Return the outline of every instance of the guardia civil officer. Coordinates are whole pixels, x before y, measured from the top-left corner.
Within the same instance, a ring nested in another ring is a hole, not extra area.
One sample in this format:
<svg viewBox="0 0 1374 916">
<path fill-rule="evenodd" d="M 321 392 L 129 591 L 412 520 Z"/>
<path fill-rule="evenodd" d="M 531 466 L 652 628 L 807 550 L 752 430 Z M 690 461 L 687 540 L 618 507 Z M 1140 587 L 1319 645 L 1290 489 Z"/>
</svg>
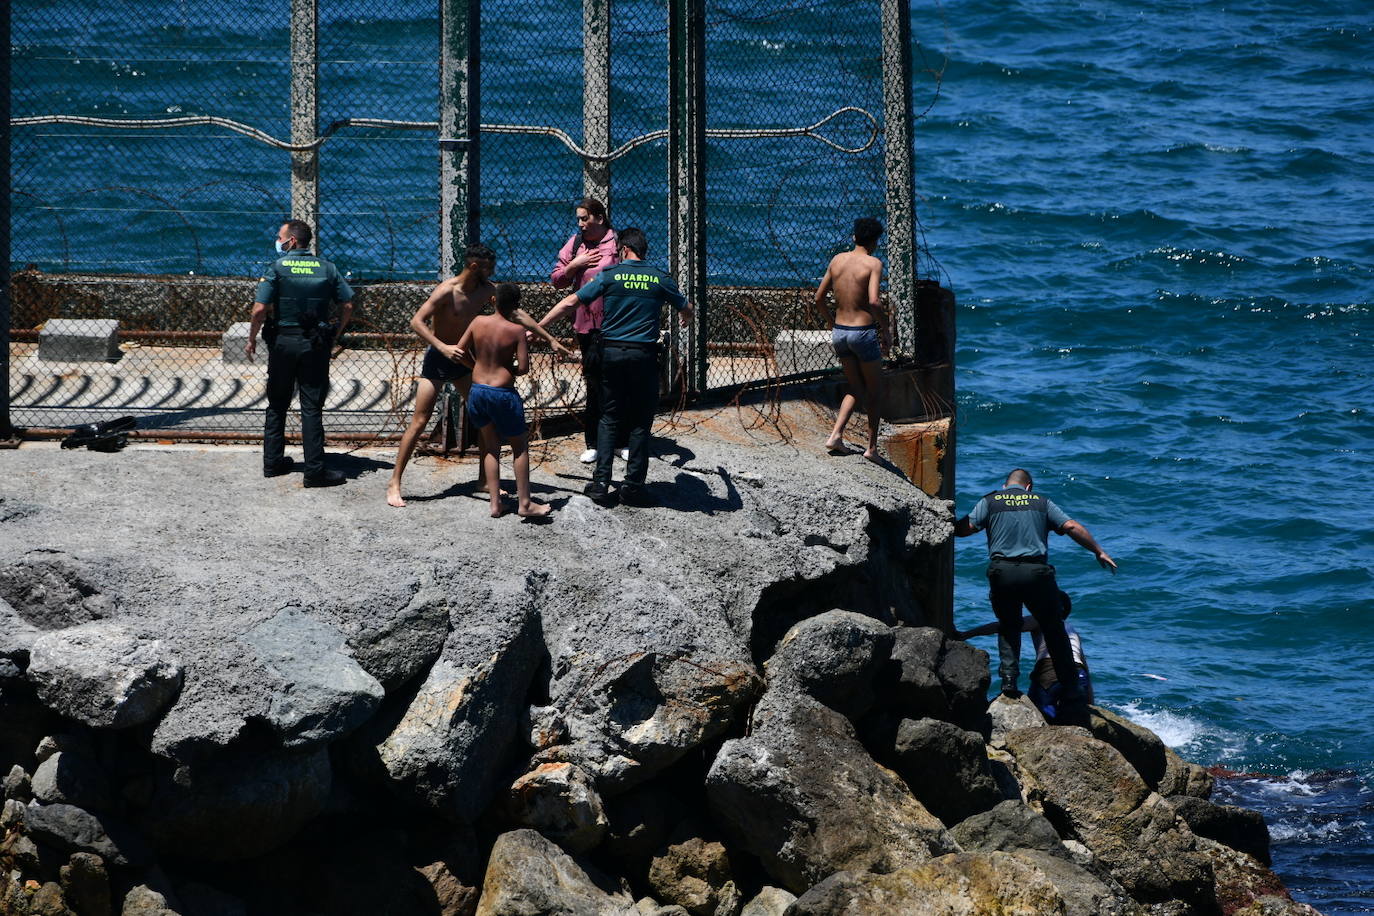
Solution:
<svg viewBox="0 0 1374 916">
<path fill-rule="evenodd" d="M 998 621 L 999 675 L 1004 696 L 1019 697 L 1018 683 L 1023 604 L 1039 626 L 1059 683 L 1064 688 L 1059 701 L 1065 706 L 1080 705 L 1087 700 L 1080 687 L 1070 642 L 1062 619 L 1060 593 L 1053 566 L 1048 564 L 1048 532 L 1066 535 L 1094 554 L 1101 566 L 1114 572 L 1118 565 L 1098 544 L 1089 531 L 1047 498 L 1034 492 L 1031 474 L 1019 468 L 1010 472 L 1001 490 L 982 497 L 969 514 L 955 522 L 955 535 L 965 537 L 986 529 L 990 560 L 987 568 L 990 601 Z"/>
<path fill-rule="evenodd" d="M 332 263 L 312 252 L 312 230 L 306 222 L 292 219 L 280 226 L 275 245 L 280 256 L 268 266 L 258 286 L 252 311 L 246 353 L 250 360 L 255 357 L 257 336 L 261 328 L 269 349 L 263 459 L 265 478 L 289 473 L 295 462 L 284 455 L 286 414 L 294 394 L 299 390 L 304 463 L 304 487 L 331 487 L 345 482 L 344 474 L 325 468 L 322 408 L 328 389 L 328 375 L 333 341 L 351 319 L 353 291 Z"/>
<path fill-rule="evenodd" d="M 648 246 L 643 231 L 629 227 L 618 234 L 620 264 L 603 270 L 578 290 L 558 303 L 541 324 L 549 323 L 580 304 L 585 306 L 599 298 L 604 302 L 601 330 L 602 363 L 602 414 L 599 422 L 595 472 L 584 492 L 596 502 L 606 504 L 617 498 L 625 504 L 643 506 L 652 502 L 644 488 L 647 471 L 649 433 L 659 395 L 659 334 L 661 306 L 666 302 L 678 310 L 681 323 L 686 327 L 694 310 L 668 274 L 643 262 Z M 628 427 L 628 456 L 625 480 L 613 497 L 609 490 L 617 436 Z"/>
</svg>

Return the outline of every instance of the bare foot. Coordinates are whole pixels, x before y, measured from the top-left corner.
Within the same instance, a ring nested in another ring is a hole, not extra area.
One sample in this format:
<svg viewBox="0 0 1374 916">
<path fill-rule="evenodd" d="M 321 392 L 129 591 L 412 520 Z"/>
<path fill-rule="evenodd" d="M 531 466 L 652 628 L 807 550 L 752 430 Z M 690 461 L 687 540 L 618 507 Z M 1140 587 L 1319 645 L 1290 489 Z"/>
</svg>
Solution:
<svg viewBox="0 0 1374 916">
<path fill-rule="evenodd" d="M 880 457 L 874 449 L 868 449 L 863 452 L 864 458 L 876 464 L 881 462 Z"/>
<path fill-rule="evenodd" d="M 390 507 L 403 508 L 406 504 L 400 493 L 399 484 L 394 483 L 388 485 L 387 494 L 387 502 Z"/>
<path fill-rule="evenodd" d="M 521 517 L 543 517 L 549 515 L 552 510 L 551 506 L 538 502 L 534 500 L 530 500 L 528 505 L 519 508 L 518 513 Z"/>
<path fill-rule="evenodd" d="M 490 515 L 491 518 L 501 518 L 505 513 L 504 505 L 499 504 L 491 508 Z"/>
<path fill-rule="evenodd" d="M 474 495 L 481 495 L 486 496 L 490 494 L 488 486 L 485 482 L 479 482 L 474 491 Z M 499 491 L 502 498 L 510 498 L 514 495 L 503 488 Z"/>
<path fill-rule="evenodd" d="M 844 447 L 842 438 L 832 436 L 826 440 L 825 446 L 828 452 L 835 453 L 842 453 L 846 451 Z"/>
</svg>

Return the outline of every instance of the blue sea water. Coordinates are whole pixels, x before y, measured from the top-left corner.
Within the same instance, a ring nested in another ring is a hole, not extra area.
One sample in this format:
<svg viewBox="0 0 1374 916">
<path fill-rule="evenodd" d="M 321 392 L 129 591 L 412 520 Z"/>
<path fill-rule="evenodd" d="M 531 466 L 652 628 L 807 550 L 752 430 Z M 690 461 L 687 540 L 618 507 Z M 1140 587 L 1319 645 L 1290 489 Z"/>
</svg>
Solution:
<svg viewBox="0 0 1374 916">
<path fill-rule="evenodd" d="M 1374 515 L 1364 505 L 1374 476 L 1374 7 L 1341 2 L 1018 2 L 952 2 L 917 35 L 949 55 L 941 96 L 918 132 L 922 213 L 929 245 L 959 297 L 958 504 L 962 513 L 1017 465 L 1032 470 L 1038 487 L 1089 528 L 1121 565 L 1113 578 L 1066 538 L 1051 547 L 1094 673 L 1099 700 L 1152 728 L 1190 759 L 1254 776 L 1219 780 L 1220 797 L 1267 813 L 1277 867 L 1298 897 L 1328 914 L 1374 912 L 1374 717 L 1368 696 L 1374 669 Z M 955 615 L 963 627 L 989 619 L 980 537 L 959 544 Z"/>
<path fill-rule="evenodd" d="M 1114 578 L 1066 540 L 1053 545 L 1062 585 L 1072 594 L 1101 701 L 1152 728 L 1188 758 L 1243 775 L 1219 780 L 1218 796 L 1267 813 L 1277 868 L 1297 896 L 1327 914 L 1374 913 L 1374 571 L 1374 423 L 1374 8 L 1365 0 L 1053 0 L 914 0 L 917 183 L 927 266 L 958 294 L 958 511 L 965 512 L 1015 465 L 1097 536 L 1122 566 Z M 50 126 L 14 131 L 14 262 L 52 269 L 252 274 L 289 202 L 285 156 L 207 128 L 162 135 Z M 287 136 L 284 3 L 184 2 L 157 8 L 115 0 L 14 5 L 13 112 L 133 115 L 220 114 Z M 707 171 L 713 212 L 708 261 L 712 282 L 810 283 L 854 216 L 882 205 L 880 154 L 842 155 L 812 141 L 712 142 Z M 810 123 L 848 103 L 882 110 L 876 87 L 876 3 L 710 2 L 710 125 L 782 127 Z M 432 135 L 352 131 L 324 147 L 322 233 L 340 264 L 366 278 L 433 277 L 437 202 Z M 435 36 L 432 2 L 322 2 L 322 122 L 348 116 L 433 120 Z M 547 6 L 488 0 L 483 86 L 484 121 L 549 124 L 580 135 L 580 23 L 575 4 Z M 556 141 L 492 136 L 485 148 L 484 221 L 506 276 L 536 279 L 570 230 L 567 203 L 581 192 L 575 161 Z M 664 125 L 663 9 L 652 0 L 622 0 L 614 58 L 615 143 Z M 666 222 L 663 142 L 644 146 L 615 165 L 616 209 L 662 239 Z M 959 544 L 955 619 L 964 628 L 988 619 L 979 539 Z M 864 122 L 847 116 L 830 131 L 845 146 L 865 143 Z"/>
</svg>

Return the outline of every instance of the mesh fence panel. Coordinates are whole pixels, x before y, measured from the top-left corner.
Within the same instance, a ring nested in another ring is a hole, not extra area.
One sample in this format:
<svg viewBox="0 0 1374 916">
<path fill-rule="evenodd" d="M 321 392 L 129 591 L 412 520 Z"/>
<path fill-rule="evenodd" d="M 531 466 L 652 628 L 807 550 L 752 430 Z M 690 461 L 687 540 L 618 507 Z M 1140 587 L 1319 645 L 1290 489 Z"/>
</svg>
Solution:
<svg viewBox="0 0 1374 916">
<path fill-rule="evenodd" d="M 275 230 L 291 211 L 291 153 L 219 124 L 149 129 L 133 121 L 205 115 L 238 121 L 282 142 L 291 139 L 290 1 L 196 0 L 151 6 L 122 0 L 94 3 L 17 4 L 12 11 L 12 116 L 57 115 L 128 119 L 116 126 L 21 122 L 12 129 L 13 419 L 20 426 L 54 427 L 134 413 L 145 427 L 238 433 L 260 431 L 266 366 L 244 363 L 230 327 L 247 320 L 255 279 L 271 255 Z M 708 386 L 734 386 L 832 366 L 811 294 L 829 256 L 846 246 L 853 218 L 883 211 L 882 90 L 877 7 L 873 3 L 715 0 L 707 4 L 707 150 Z M 318 134 L 346 118 L 415 122 L 421 129 L 346 126 L 330 133 L 318 150 L 320 252 L 335 262 L 358 291 L 355 327 L 333 367 L 326 427 L 331 434 L 396 435 L 407 421 L 421 349 L 407 322 L 437 278 L 438 196 L 436 129 L 440 32 L 436 0 L 321 0 L 318 10 Z M 481 239 L 497 251 L 497 279 L 522 283 L 528 310 L 539 315 L 561 296 L 548 281 L 558 251 L 575 229 L 574 204 L 584 193 L 583 160 L 553 133 L 590 145 L 583 118 L 609 117 L 608 151 L 665 131 L 668 125 L 668 17 L 664 0 L 619 0 L 611 7 L 609 92 L 585 98 L 583 4 L 485 0 L 482 6 Z M 614 226 L 639 225 L 649 237 L 651 262 L 668 261 L 668 141 L 658 135 L 610 161 L 608 205 Z M 54 318 L 119 320 L 119 355 L 106 361 L 61 362 L 42 355 L 40 326 Z M 575 413 L 583 397 L 579 372 L 544 353 L 523 384 L 536 415 Z M 812 137 L 768 134 L 821 123 Z"/>
</svg>

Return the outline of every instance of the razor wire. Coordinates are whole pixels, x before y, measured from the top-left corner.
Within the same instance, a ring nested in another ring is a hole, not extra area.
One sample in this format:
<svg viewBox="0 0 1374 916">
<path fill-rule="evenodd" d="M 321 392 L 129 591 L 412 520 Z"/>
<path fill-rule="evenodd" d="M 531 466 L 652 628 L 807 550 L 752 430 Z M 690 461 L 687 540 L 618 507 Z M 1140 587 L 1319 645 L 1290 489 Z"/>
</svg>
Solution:
<svg viewBox="0 0 1374 916">
<path fill-rule="evenodd" d="M 209 115 L 151 119 L 123 118 L 107 118 L 67 115 L 37 115 L 10 118 L 11 127 L 57 124 L 106 128 L 161 129 L 197 126 L 216 126 L 244 135 L 277 149 L 292 152 L 309 152 L 317 150 L 338 131 L 345 128 L 368 128 L 394 130 L 438 131 L 438 121 L 425 122 L 369 118 L 347 118 L 334 121 L 313 141 L 301 145 L 281 140 L 253 126 L 227 118 Z M 881 132 L 877 118 L 865 109 L 846 105 L 808 126 L 789 128 L 709 128 L 704 132 L 708 138 L 731 139 L 806 137 L 816 140 L 842 153 L 859 154 L 872 147 Z M 481 124 L 482 133 L 547 136 L 556 138 L 575 155 L 586 161 L 611 162 L 648 143 L 668 138 L 667 129 L 654 131 L 637 136 L 609 153 L 601 154 L 586 150 L 562 129 L 550 126 L 503 124 Z M 854 112 L 868 121 L 869 135 L 861 146 L 853 148 L 842 146 L 819 133 L 819 129 L 844 114 Z"/>
</svg>

